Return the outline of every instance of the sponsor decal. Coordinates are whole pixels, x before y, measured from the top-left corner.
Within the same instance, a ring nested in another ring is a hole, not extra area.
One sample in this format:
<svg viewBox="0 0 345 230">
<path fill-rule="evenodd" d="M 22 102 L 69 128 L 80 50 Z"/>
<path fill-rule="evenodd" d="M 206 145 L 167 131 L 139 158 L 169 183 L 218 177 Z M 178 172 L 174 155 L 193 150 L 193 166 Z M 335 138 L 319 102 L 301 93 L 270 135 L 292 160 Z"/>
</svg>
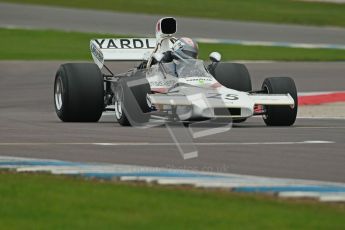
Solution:
<svg viewBox="0 0 345 230">
<path fill-rule="evenodd" d="M 153 87 L 170 87 L 177 81 L 173 80 L 168 80 L 166 81 L 149 81 L 149 84 Z"/>
<path fill-rule="evenodd" d="M 213 80 L 210 78 L 199 77 L 197 78 L 190 77 L 186 78 L 186 81 L 189 82 L 198 82 L 202 84 L 206 82 L 210 82 Z"/>
<path fill-rule="evenodd" d="M 91 52 L 96 59 L 101 62 L 103 62 L 104 58 L 102 52 L 93 44 L 95 43 L 91 43 Z"/>
<path fill-rule="evenodd" d="M 154 39 L 144 38 L 121 38 L 115 39 L 95 39 L 95 44 L 97 44 L 100 49 L 151 49 L 155 48 L 155 41 Z"/>
</svg>

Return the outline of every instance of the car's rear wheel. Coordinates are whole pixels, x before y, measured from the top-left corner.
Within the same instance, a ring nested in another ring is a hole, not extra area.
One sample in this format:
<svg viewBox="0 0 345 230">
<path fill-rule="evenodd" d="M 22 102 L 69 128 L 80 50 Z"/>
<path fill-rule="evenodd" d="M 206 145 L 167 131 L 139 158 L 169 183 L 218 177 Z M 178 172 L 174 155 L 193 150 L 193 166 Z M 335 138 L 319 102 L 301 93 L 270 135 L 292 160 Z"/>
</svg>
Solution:
<svg viewBox="0 0 345 230">
<path fill-rule="evenodd" d="M 236 90 L 241 91 L 247 92 L 252 90 L 251 79 L 248 71 L 245 65 L 236 63 L 226 63 L 220 62 L 215 65 L 215 66 L 211 73 L 219 83 L 228 88 Z"/>
<path fill-rule="evenodd" d="M 293 107 L 289 106 L 277 106 L 271 105 L 266 107 L 265 105 L 266 113 L 263 117 L 264 121 L 267 126 L 289 126 L 293 125 L 296 119 L 298 106 L 297 90 L 295 85 L 294 80 L 288 77 L 275 77 L 271 78 L 266 78 L 262 85 L 262 89 L 269 94 L 289 94 L 294 100 L 295 104 Z"/>
<path fill-rule="evenodd" d="M 63 122 L 97 122 L 101 117 L 104 107 L 104 94 L 103 77 L 97 65 L 89 63 L 69 63 L 61 65 L 56 74 L 54 86 L 54 101 L 56 114 Z"/>
<path fill-rule="evenodd" d="M 228 88 L 229 88 L 240 91 L 248 92 L 252 90 L 252 87 L 250 75 L 245 65 L 236 63 L 228 63 L 218 62 L 220 63 L 216 63 L 215 67 L 212 69 L 211 73 L 219 83 Z M 239 119 L 234 119 L 233 122 L 236 123 L 241 123 L 247 120 L 245 119 L 247 118 L 243 118 Z"/>
<path fill-rule="evenodd" d="M 151 93 L 150 85 L 144 78 L 140 77 L 129 77 L 131 78 L 122 79 L 118 82 L 115 91 L 114 106 L 115 104 L 115 116 L 119 124 L 123 126 L 141 126 L 148 122 L 150 118 L 150 114 L 147 113 L 151 110 L 148 105 L 147 100 L 147 94 Z"/>
</svg>

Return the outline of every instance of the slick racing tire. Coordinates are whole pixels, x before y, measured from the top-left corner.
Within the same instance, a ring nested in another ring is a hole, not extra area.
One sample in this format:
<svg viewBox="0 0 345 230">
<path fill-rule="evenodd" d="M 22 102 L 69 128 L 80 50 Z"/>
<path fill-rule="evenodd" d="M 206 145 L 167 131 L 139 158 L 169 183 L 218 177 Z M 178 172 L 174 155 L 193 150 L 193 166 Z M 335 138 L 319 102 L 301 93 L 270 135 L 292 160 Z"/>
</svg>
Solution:
<svg viewBox="0 0 345 230">
<path fill-rule="evenodd" d="M 219 62 L 211 72 L 211 73 L 219 83 L 228 88 L 240 91 L 248 92 L 252 90 L 251 78 L 247 69 L 244 64 L 231 63 L 227 63 Z"/>
<path fill-rule="evenodd" d="M 147 94 L 151 93 L 150 85 L 145 78 L 141 77 L 128 77 L 120 80 L 117 84 L 115 88 L 115 96 L 114 100 L 115 110 L 115 116 L 118 122 L 122 126 L 143 126 L 148 122 L 150 118 L 150 114 L 147 113 L 151 111 L 151 109 L 148 105 L 147 98 Z"/>
<path fill-rule="evenodd" d="M 248 92 L 252 90 L 252 87 L 250 75 L 245 65 L 241 64 L 233 63 L 227 63 L 219 62 L 211 72 L 217 81 L 224 86 L 228 88 L 234 89 L 240 91 Z M 241 118 L 243 119 L 234 119 L 233 122 L 236 123 L 241 123 L 247 120 L 246 118 Z"/>
<path fill-rule="evenodd" d="M 285 94 L 289 93 L 294 100 L 295 104 L 293 107 L 289 106 L 275 106 L 273 105 L 269 106 L 265 106 L 266 113 L 263 117 L 264 121 L 267 126 L 289 126 L 293 125 L 296 119 L 298 106 L 297 90 L 295 85 L 294 80 L 288 77 L 275 77 L 271 78 L 266 78 L 262 85 L 262 89 L 266 91 L 269 94 Z"/>
<path fill-rule="evenodd" d="M 97 65 L 89 63 L 70 63 L 61 65 L 56 74 L 54 86 L 54 101 L 56 114 L 63 122 L 97 122 L 101 117 L 104 107 L 104 90 L 102 74 L 97 66 Z"/>
</svg>

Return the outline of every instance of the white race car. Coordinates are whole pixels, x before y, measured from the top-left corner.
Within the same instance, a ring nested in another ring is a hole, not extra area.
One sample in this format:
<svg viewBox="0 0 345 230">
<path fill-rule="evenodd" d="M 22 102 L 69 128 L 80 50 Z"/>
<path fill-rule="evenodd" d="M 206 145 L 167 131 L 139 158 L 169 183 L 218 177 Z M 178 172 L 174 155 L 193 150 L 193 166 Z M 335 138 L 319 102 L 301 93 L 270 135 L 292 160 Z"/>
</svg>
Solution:
<svg viewBox="0 0 345 230">
<path fill-rule="evenodd" d="M 104 111 L 114 110 L 117 121 L 123 126 L 147 124 L 153 118 L 157 119 L 190 122 L 204 120 L 227 120 L 241 123 L 251 116 L 261 115 L 268 126 L 289 126 L 295 123 L 298 105 L 296 87 L 294 81 L 288 77 L 275 77 L 265 79 L 260 90 L 253 91 L 249 74 L 244 64 L 221 62 L 221 55 L 216 52 L 210 53 L 211 64 L 207 65 L 195 57 L 181 56 L 176 47 L 177 42 L 181 43 L 178 49 L 183 50 L 183 42 L 188 43 L 188 39 L 182 40 L 172 37 L 176 30 L 176 20 L 170 17 L 159 19 L 156 28 L 156 38 L 131 38 L 97 39 L 91 40 L 90 47 L 94 63 L 70 63 L 61 65 L 55 77 L 54 96 L 56 113 L 61 120 L 67 122 L 97 122 Z M 139 65 L 125 73 L 114 74 L 105 63 L 107 61 L 140 61 Z"/>
</svg>

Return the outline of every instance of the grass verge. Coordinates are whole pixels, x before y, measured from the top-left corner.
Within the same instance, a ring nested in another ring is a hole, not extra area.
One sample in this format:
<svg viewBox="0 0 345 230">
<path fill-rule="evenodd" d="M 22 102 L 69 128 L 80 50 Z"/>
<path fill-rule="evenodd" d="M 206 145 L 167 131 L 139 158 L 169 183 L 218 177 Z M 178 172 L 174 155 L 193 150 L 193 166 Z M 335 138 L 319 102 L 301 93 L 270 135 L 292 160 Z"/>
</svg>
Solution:
<svg viewBox="0 0 345 230">
<path fill-rule="evenodd" d="M 0 60 L 91 60 L 91 55 L 89 49 L 89 42 L 91 38 L 110 37 L 119 37 L 119 35 L 109 35 L 90 33 L 68 32 L 45 30 L 8 29 L 0 29 Z M 341 61 L 345 60 L 345 50 L 327 49 L 314 49 L 294 48 L 276 47 L 254 46 L 231 45 L 221 44 L 210 44 L 200 43 L 200 58 L 207 59 L 210 52 L 215 51 L 219 51 L 222 55 L 224 60 L 273 60 L 296 61 Z M 121 37 L 129 37 L 125 35 Z"/>
<path fill-rule="evenodd" d="M 134 12 L 164 15 L 173 15 L 221 19 L 231 19 L 249 21 L 256 21 L 280 23 L 302 24 L 315 25 L 328 25 L 345 27 L 345 4 L 340 4 L 324 3 L 306 2 L 294 0 L 238 0 L 189 0 L 191 1 L 177 0 L 172 1 L 170 0 L 143 0 L 103 0 L 99 1 L 87 0 L 61 0 L 57 1 L 47 0 L 0 0 L 3 2 L 13 2 L 29 4 L 37 4 L 59 6 L 79 8 L 85 8 L 101 10 L 108 10 L 124 12 Z"/>
<path fill-rule="evenodd" d="M 345 205 L 330 205 L 307 201 L 293 201 L 281 200 L 270 197 L 231 193 L 227 192 L 154 186 L 150 185 L 131 184 L 91 181 L 69 177 L 37 174 L 15 174 L 7 172 L 0 172 L 0 217 L 1 229 L 114 229 L 228 229 L 297 229 L 341 229 L 345 224 Z"/>
</svg>

